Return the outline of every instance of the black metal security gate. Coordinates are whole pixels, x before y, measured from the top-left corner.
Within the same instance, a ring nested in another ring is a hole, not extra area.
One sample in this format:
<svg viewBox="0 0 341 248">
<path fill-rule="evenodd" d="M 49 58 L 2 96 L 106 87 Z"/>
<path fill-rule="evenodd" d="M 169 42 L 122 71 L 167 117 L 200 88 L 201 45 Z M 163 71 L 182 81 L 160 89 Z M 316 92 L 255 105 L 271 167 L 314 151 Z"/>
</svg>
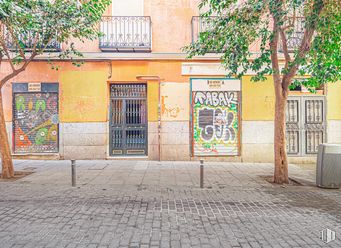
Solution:
<svg viewBox="0 0 341 248">
<path fill-rule="evenodd" d="M 148 135 L 147 130 L 147 89 L 146 84 L 112 84 L 111 87 L 110 120 L 110 155 L 114 156 L 127 155 L 147 155 L 147 150 L 148 144 L 147 139 Z"/>
<path fill-rule="evenodd" d="M 291 96 L 288 100 L 286 116 L 287 136 L 287 153 L 294 156 L 316 155 L 318 151 L 318 145 L 326 141 L 326 137 L 325 98 L 322 96 L 306 96 L 302 97 L 296 96 L 297 97 Z"/>
</svg>

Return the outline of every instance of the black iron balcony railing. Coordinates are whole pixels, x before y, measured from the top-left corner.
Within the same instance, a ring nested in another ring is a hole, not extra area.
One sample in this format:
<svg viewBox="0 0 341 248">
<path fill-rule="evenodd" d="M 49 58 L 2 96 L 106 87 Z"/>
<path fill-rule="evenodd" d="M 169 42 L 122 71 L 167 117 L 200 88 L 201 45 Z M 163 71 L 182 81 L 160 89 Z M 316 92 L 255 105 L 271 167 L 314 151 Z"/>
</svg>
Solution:
<svg viewBox="0 0 341 248">
<path fill-rule="evenodd" d="M 132 52 L 136 51 L 145 52 L 151 52 L 152 42 L 152 35 L 151 18 L 148 16 L 104 16 L 100 24 L 100 31 L 105 35 L 100 38 L 99 48 L 104 51 L 127 52 Z"/>
<path fill-rule="evenodd" d="M 305 18 L 303 17 L 294 17 L 296 18 L 291 18 L 289 19 L 287 24 L 290 25 L 292 25 L 293 23 L 292 31 L 287 34 L 287 42 L 288 52 L 294 52 L 300 45 L 302 41 L 304 33 L 305 27 Z M 279 51 L 282 52 L 283 52 L 283 47 L 282 42 L 279 42 Z"/>
<path fill-rule="evenodd" d="M 303 38 L 305 26 L 305 21 L 304 17 L 295 17 L 294 22 L 292 18 L 289 20 L 288 25 L 293 23 L 292 32 L 288 33 L 287 36 L 288 51 L 293 52 L 300 45 Z M 197 41 L 200 37 L 200 33 L 208 31 L 214 27 L 214 19 L 218 17 L 213 16 L 209 17 L 193 16 L 192 19 L 191 23 L 192 29 L 192 41 L 193 43 Z M 279 42 L 279 51 L 283 53 L 283 49 L 282 42 Z"/>
<path fill-rule="evenodd" d="M 32 50 L 35 44 L 36 40 L 36 36 L 30 33 L 26 34 L 23 34 L 18 36 L 16 41 L 14 40 L 13 39 L 9 32 L 4 28 L 3 30 L 4 38 L 7 48 L 12 51 L 18 50 L 18 48 L 19 44 L 26 51 Z M 53 39 L 49 42 L 47 46 L 43 47 L 41 43 L 41 39 L 37 38 L 38 42 L 37 41 L 36 48 L 38 49 L 42 49 L 47 52 L 56 52 L 61 51 L 61 44 L 54 39 Z"/>
<path fill-rule="evenodd" d="M 200 16 L 193 16 L 191 22 L 192 39 L 192 43 L 193 43 L 199 40 L 200 36 L 201 33 L 209 31 L 213 29 L 215 24 L 215 20 L 217 19 L 217 16 L 204 17 Z M 210 53 L 217 53 L 215 54 L 222 52 L 217 48 L 212 48 L 207 52 Z"/>
<path fill-rule="evenodd" d="M 193 43 L 197 41 L 199 39 L 200 35 L 200 33 L 208 31 L 213 28 L 215 16 L 208 17 L 194 16 L 193 16 L 191 21 L 192 33 L 192 41 Z"/>
</svg>

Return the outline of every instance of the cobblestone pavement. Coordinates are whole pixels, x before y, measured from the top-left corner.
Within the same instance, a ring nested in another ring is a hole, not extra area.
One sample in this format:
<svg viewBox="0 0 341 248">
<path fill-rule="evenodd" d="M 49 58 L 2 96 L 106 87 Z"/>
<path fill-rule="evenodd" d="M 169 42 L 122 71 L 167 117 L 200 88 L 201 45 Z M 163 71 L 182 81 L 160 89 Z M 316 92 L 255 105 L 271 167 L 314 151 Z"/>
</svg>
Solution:
<svg viewBox="0 0 341 248">
<path fill-rule="evenodd" d="M 205 163 L 205 189 L 198 188 L 199 182 L 198 162 L 192 162 L 106 161 L 77 161 L 77 187 L 70 187 L 70 165 L 68 161 L 15 161 L 16 170 L 35 171 L 35 173 L 14 182 L 0 182 L 0 247 L 182 247 L 341 247 L 341 190 L 325 190 L 314 187 L 314 168 L 309 169 L 291 165 L 290 173 L 298 182 L 303 182 L 304 186 L 278 186 L 267 182 L 264 177 L 272 174 L 272 164 Z M 326 228 L 336 231 L 336 240 L 325 245 L 320 238 L 320 231 Z"/>
</svg>

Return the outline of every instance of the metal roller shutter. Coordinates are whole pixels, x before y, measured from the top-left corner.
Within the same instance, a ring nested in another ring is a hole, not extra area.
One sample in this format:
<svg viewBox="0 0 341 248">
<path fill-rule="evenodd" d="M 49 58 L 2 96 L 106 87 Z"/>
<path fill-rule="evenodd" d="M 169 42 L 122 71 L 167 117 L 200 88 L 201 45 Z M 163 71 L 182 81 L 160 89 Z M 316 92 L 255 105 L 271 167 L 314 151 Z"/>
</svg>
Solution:
<svg viewBox="0 0 341 248">
<path fill-rule="evenodd" d="M 58 85 L 54 84 L 41 84 L 39 92 L 29 92 L 29 86 L 22 84 L 13 85 L 13 145 L 15 153 L 58 153 L 59 133 L 58 101 Z"/>
<path fill-rule="evenodd" d="M 192 91 L 193 107 L 192 111 L 193 117 L 193 156 L 235 156 L 239 155 L 239 101 L 238 92 L 216 91 Z"/>
</svg>

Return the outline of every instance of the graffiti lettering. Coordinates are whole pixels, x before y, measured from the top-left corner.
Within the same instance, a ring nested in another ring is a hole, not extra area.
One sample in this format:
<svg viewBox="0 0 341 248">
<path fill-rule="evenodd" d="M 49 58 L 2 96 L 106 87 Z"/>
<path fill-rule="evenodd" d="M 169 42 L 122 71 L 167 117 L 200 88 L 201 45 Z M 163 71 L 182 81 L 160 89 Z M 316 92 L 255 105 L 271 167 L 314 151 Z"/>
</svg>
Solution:
<svg viewBox="0 0 341 248">
<path fill-rule="evenodd" d="M 236 137 L 236 132 L 232 125 L 235 117 L 233 112 L 228 112 L 227 110 L 223 110 L 219 108 L 213 109 L 204 108 L 198 111 L 198 128 L 202 129 L 201 134 L 201 138 L 206 141 L 211 141 L 213 137 L 219 140 L 223 139 L 224 142 L 230 142 L 235 141 Z"/>
<path fill-rule="evenodd" d="M 237 155 L 238 153 L 238 100 L 236 92 L 200 92 L 194 92 L 193 121 L 194 155 L 199 155 Z"/>
<path fill-rule="evenodd" d="M 161 111 L 162 115 L 166 117 L 177 118 L 181 110 L 183 110 L 183 109 L 177 106 L 170 106 L 166 104 L 166 101 L 165 101 L 168 96 L 162 96 L 161 107 Z"/>
<path fill-rule="evenodd" d="M 54 152 L 58 151 L 58 125 L 59 121 L 58 114 L 58 93 L 16 93 L 14 105 L 14 138 L 15 152 L 21 153 L 32 152 Z"/>
<path fill-rule="evenodd" d="M 214 131 L 213 127 L 214 115 L 214 110 L 205 108 L 206 109 L 199 110 L 198 119 L 198 127 L 202 129 L 201 136 L 204 140 L 211 140 L 213 136 L 213 131 Z"/>
<path fill-rule="evenodd" d="M 202 92 L 200 91 L 195 93 L 194 102 L 195 103 L 200 103 L 201 105 L 214 106 L 214 107 L 219 106 L 229 106 L 232 104 L 237 104 L 237 101 L 235 100 L 235 96 L 234 92 L 215 92 L 217 91 L 209 92 Z"/>
<path fill-rule="evenodd" d="M 226 127 L 225 132 L 225 141 L 232 141 L 236 139 L 236 134 L 235 130 L 232 126 L 234 119 L 235 118 L 233 113 L 231 112 L 229 112 L 227 116 L 227 123 L 225 127 Z"/>
</svg>

